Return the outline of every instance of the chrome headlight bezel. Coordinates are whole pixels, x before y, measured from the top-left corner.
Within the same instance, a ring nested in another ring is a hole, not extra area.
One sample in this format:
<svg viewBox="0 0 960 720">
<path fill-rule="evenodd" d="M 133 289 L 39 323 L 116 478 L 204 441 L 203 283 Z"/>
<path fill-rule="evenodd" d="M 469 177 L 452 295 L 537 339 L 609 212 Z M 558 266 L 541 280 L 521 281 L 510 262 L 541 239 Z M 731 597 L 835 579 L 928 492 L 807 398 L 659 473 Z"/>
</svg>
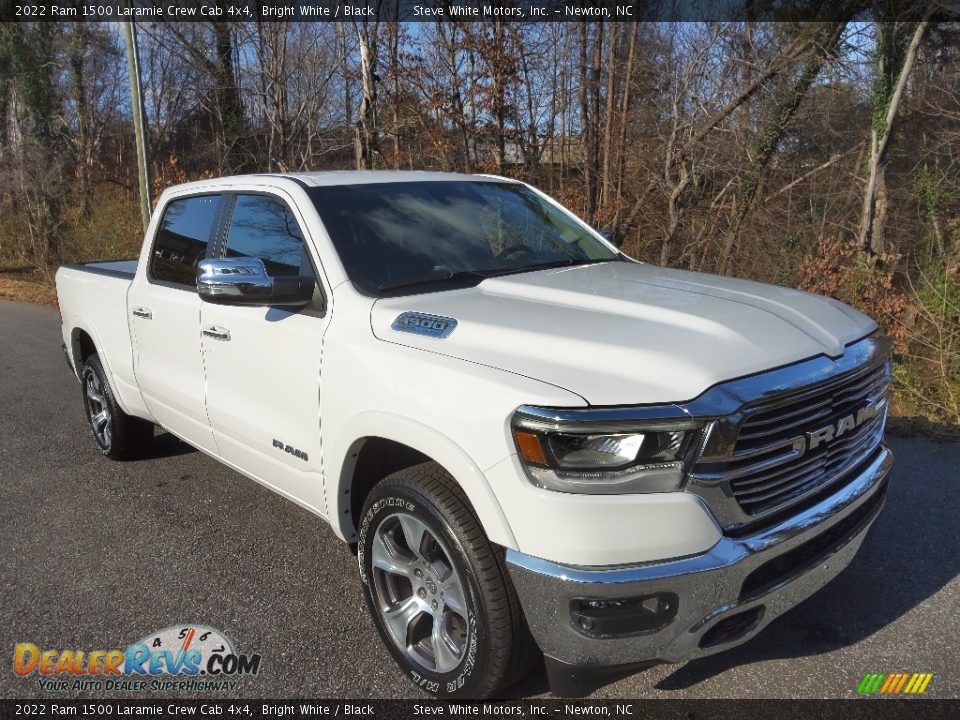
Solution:
<svg viewBox="0 0 960 720">
<path fill-rule="evenodd" d="M 683 416 L 645 419 L 610 419 L 606 412 L 587 409 L 576 411 L 524 406 L 516 411 L 511 419 L 511 435 L 526 476 L 536 487 L 561 492 L 583 494 L 621 494 L 671 492 L 682 490 L 687 481 L 689 470 L 702 449 L 707 423 L 703 420 Z M 637 446 L 637 456 L 622 463 L 599 464 L 593 467 L 564 462 L 557 449 L 565 445 L 602 455 L 595 448 L 616 446 L 620 458 L 624 457 L 622 448 Z M 670 439 L 672 450 L 655 462 L 651 458 L 650 452 L 662 454 L 666 437 Z M 611 442 L 616 438 L 633 438 L 625 443 Z"/>
</svg>

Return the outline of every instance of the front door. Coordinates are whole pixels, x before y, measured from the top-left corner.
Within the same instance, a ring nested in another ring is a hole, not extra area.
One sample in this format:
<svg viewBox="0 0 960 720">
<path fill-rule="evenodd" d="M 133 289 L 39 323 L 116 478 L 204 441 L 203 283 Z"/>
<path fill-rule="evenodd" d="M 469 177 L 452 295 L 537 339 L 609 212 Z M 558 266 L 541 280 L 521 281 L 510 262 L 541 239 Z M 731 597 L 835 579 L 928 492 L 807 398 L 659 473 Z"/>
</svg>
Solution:
<svg viewBox="0 0 960 720">
<path fill-rule="evenodd" d="M 319 283 L 312 303 L 305 308 L 253 307 L 222 305 L 203 302 L 200 313 L 201 339 L 206 372 L 207 413 L 223 459 L 279 492 L 323 515 L 325 511 L 321 475 L 319 395 L 323 336 L 328 323 Z M 299 222 L 287 201 L 273 194 L 237 194 L 231 198 L 233 205 L 224 236 L 222 255 L 229 257 L 246 256 L 262 258 L 269 275 L 317 275 Z"/>
<path fill-rule="evenodd" d="M 128 307 L 135 345 L 135 373 L 145 403 L 155 420 L 164 427 L 194 445 L 215 454 L 216 447 L 207 417 L 204 396 L 204 371 L 200 337 L 200 299 L 196 290 L 196 267 L 205 256 L 216 228 L 223 198 L 218 193 L 174 199 L 167 204 L 143 272 L 138 274 L 129 292 Z"/>
</svg>

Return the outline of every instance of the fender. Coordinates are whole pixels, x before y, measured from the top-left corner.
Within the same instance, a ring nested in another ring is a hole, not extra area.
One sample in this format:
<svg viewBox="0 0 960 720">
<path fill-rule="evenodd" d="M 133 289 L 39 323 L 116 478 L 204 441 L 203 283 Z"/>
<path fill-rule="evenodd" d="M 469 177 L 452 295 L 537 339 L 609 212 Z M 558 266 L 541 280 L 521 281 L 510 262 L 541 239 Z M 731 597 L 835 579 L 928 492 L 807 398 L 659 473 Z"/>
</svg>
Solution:
<svg viewBox="0 0 960 720">
<path fill-rule="evenodd" d="M 376 411 L 368 411 L 352 417 L 344 424 L 332 445 L 327 483 L 331 485 L 336 482 L 335 493 L 327 493 L 327 517 L 339 519 L 331 524 L 338 536 L 349 542 L 355 541 L 355 529 L 349 513 L 343 511 L 350 508 L 350 496 L 345 493 L 350 485 L 355 464 L 355 458 L 366 437 L 377 437 L 404 444 L 428 456 L 444 467 L 456 480 L 468 498 L 491 542 L 510 548 L 516 548 L 516 540 L 499 503 L 491 489 L 483 472 L 456 442 L 432 428 L 404 416 Z"/>
<path fill-rule="evenodd" d="M 104 345 L 96 329 L 77 315 L 72 315 L 69 320 L 69 337 L 68 350 L 73 364 L 77 371 L 79 380 L 79 372 L 81 367 L 79 361 L 79 349 L 76 337 L 79 331 L 85 332 L 92 340 L 97 355 L 108 376 L 111 389 L 120 408 L 128 415 L 150 419 L 150 415 L 142 401 L 138 388 L 120 380 L 112 367 L 110 360 L 102 349 Z"/>
</svg>

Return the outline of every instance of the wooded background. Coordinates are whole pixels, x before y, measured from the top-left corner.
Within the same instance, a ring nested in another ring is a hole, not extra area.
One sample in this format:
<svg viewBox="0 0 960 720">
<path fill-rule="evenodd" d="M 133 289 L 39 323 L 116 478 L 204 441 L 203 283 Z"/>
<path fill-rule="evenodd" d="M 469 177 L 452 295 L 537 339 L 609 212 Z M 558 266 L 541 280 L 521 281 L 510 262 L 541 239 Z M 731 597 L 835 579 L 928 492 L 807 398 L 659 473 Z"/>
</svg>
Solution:
<svg viewBox="0 0 960 720">
<path fill-rule="evenodd" d="M 804 22 L 644 23 L 389 22 L 386 3 L 378 21 L 334 24 L 269 22 L 137 23 L 151 194 L 182 181 L 232 173 L 359 168 L 404 168 L 496 173 L 526 180 L 553 195 L 592 224 L 612 232 L 632 256 L 655 263 L 792 285 L 839 297 L 876 317 L 896 342 L 896 410 L 960 424 L 960 25 L 929 14 L 903 19 L 903 2 L 876 3 L 865 20 L 862 2 L 814 4 Z M 17 295 L 27 282 L 47 286 L 59 262 L 135 255 L 142 237 L 127 55 L 121 23 L 11 23 L 0 26 L 0 274 Z"/>
</svg>

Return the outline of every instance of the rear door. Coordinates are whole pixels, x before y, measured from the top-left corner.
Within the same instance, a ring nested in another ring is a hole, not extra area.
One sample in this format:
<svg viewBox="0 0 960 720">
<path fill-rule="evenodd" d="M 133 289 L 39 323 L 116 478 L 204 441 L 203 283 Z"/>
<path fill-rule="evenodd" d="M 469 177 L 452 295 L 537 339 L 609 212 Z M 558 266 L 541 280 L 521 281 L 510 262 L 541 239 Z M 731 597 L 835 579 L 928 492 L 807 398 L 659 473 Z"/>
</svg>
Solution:
<svg viewBox="0 0 960 720">
<path fill-rule="evenodd" d="M 207 256 L 221 220 L 224 198 L 219 192 L 173 199 L 165 207 L 143 274 L 138 274 L 128 295 L 128 308 L 135 341 L 135 373 L 144 401 L 154 418 L 163 426 L 192 444 L 215 454 L 216 447 L 206 413 L 204 394 L 204 372 L 200 338 L 200 299 L 196 290 L 196 271 L 199 261 Z"/>
<path fill-rule="evenodd" d="M 223 460 L 320 514 L 325 513 L 321 475 L 319 394 L 323 337 L 328 321 L 321 282 L 316 283 L 313 302 L 307 308 L 249 307 L 201 303 L 200 324 L 206 375 L 207 411 Z M 272 193 L 239 193 L 228 197 L 228 218 L 218 254 L 226 257 L 247 256 L 261 258 L 269 275 L 319 275 L 300 220 L 288 198 Z"/>
</svg>

